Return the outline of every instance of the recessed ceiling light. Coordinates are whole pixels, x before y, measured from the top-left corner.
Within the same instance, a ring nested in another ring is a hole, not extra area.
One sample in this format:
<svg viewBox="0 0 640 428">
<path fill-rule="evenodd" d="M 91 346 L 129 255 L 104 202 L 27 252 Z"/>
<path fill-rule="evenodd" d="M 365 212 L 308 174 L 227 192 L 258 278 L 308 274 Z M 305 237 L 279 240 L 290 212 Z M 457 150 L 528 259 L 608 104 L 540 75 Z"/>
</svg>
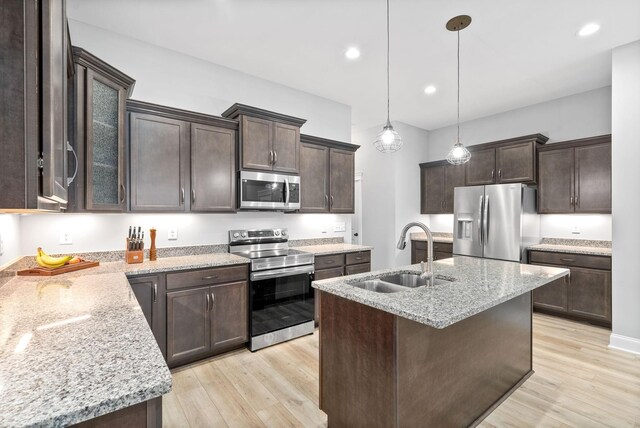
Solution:
<svg viewBox="0 0 640 428">
<path fill-rule="evenodd" d="M 426 87 L 425 86 L 424 92 L 425 94 L 430 95 L 434 94 L 437 90 L 437 89 L 434 85 L 430 85 Z"/>
<path fill-rule="evenodd" d="M 581 28 L 578 33 L 579 36 L 584 37 L 591 35 L 599 31 L 600 27 L 600 25 L 596 23 L 588 23 Z"/>
<path fill-rule="evenodd" d="M 345 53 L 346 58 L 352 60 L 359 58 L 361 53 L 360 54 L 360 50 L 356 47 L 351 47 L 347 49 Z"/>
</svg>

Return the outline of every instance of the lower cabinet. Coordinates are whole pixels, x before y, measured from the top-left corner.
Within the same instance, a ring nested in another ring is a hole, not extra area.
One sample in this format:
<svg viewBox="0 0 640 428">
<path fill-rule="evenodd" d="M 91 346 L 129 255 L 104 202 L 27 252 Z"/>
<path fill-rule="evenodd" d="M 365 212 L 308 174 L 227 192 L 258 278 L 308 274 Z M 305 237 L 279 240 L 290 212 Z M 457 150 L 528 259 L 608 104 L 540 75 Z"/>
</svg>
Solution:
<svg viewBox="0 0 640 428">
<path fill-rule="evenodd" d="M 314 265 L 315 265 L 314 281 L 334 278 L 342 276 L 368 272 L 371 270 L 370 260 L 371 258 L 371 251 L 367 250 L 357 252 L 326 255 L 315 257 Z M 319 324 L 321 303 L 321 293 L 316 289 L 314 293 L 315 312 L 314 317 L 317 326 Z"/>
<path fill-rule="evenodd" d="M 411 263 L 416 264 L 422 261 L 426 262 L 428 257 L 428 242 L 419 240 L 411 240 Z M 433 248 L 434 252 L 433 261 L 449 258 L 453 256 L 452 249 L 452 243 L 433 242 Z"/>
<path fill-rule="evenodd" d="M 538 288 L 532 291 L 533 307 L 538 310 L 572 318 L 579 319 L 610 327 L 612 318 L 611 309 L 611 264 L 610 257 L 580 255 L 565 253 L 548 253 L 530 250 L 529 257 L 531 264 L 570 268 L 570 275 Z"/>
<path fill-rule="evenodd" d="M 165 300 L 165 279 L 164 275 L 147 275 L 143 276 L 130 277 L 129 282 L 134 295 L 137 300 L 148 323 L 163 355 L 166 359 L 166 321 Z"/>
<path fill-rule="evenodd" d="M 237 282 L 186 289 L 186 290 L 167 292 L 167 362 L 171 367 L 189 362 L 242 345 L 248 340 L 248 285 L 246 281 Z"/>
</svg>

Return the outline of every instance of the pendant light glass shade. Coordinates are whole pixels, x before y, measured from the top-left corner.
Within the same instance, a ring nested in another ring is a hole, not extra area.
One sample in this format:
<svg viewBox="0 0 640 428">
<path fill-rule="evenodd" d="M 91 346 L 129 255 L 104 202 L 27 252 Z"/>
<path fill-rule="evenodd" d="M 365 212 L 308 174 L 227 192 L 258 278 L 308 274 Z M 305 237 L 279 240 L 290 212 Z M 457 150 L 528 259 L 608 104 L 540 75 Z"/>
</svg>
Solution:
<svg viewBox="0 0 640 428">
<path fill-rule="evenodd" d="M 387 122 L 382 131 L 378 134 L 374 143 L 377 150 L 383 153 L 390 153 L 398 151 L 402 147 L 403 143 L 402 139 L 398 133 L 394 129 L 390 122 Z"/>
<path fill-rule="evenodd" d="M 401 137 L 394 129 L 390 122 L 390 117 L 389 113 L 390 109 L 390 99 L 389 66 L 390 62 L 389 43 L 390 28 L 389 21 L 389 0 L 387 0 L 387 16 L 386 14 L 387 22 L 387 91 L 387 121 L 381 132 L 377 136 L 374 144 L 377 150 L 383 153 L 392 153 L 398 151 L 402 146 L 403 142 Z"/>
<path fill-rule="evenodd" d="M 471 154 L 460 142 L 456 142 L 452 148 L 447 155 L 446 160 L 451 164 L 456 165 L 460 165 L 465 163 L 469 161 L 471 157 Z"/>
</svg>

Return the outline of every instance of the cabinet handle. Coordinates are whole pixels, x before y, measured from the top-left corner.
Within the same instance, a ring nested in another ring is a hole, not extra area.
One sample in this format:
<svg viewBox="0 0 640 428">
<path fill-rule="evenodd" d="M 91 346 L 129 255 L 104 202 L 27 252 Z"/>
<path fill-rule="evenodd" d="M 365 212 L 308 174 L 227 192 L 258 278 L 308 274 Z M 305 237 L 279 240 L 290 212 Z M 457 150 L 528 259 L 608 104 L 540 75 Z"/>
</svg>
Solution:
<svg viewBox="0 0 640 428">
<path fill-rule="evenodd" d="M 153 301 L 154 303 L 157 302 L 157 293 L 158 295 L 157 283 L 154 283 L 153 288 Z"/>
<path fill-rule="evenodd" d="M 575 196 L 574 200 L 574 204 L 578 207 L 580 206 L 578 198 L 578 196 Z"/>
<path fill-rule="evenodd" d="M 355 257 L 355 260 L 362 260 L 362 257 Z"/>
<path fill-rule="evenodd" d="M 180 195 L 181 200 L 180 205 L 184 204 L 185 196 L 185 192 L 184 188 L 185 187 L 181 188 L 181 197 Z"/>
<path fill-rule="evenodd" d="M 329 198 L 327 194 L 325 194 L 325 202 L 324 206 L 326 207 L 328 206 L 328 202 Z"/>
<path fill-rule="evenodd" d="M 496 170 L 492 169 L 491 174 L 491 179 L 493 180 L 495 176 L 495 171 Z"/>
<path fill-rule="evenodd" d="M 501 169 L 498 169 L 498 178 L 501 179 L 502 175 Z"/>
<path fill-rule="evenodd" d="M 570 262 L 575 262 L 575 260 L 574 259 L 566 258 L 561 258 L 561 261 Z"/>
<path fill-rule="evenodd" d="M 333 264 L 333 260 L 327 260 L 326 259 L 325 264 Z"/>
<path fill-rule="evenodd" d="M 210 311 L 210 296 L 208 292 L 206 295 L 206 310 L 209 311 Z"/>
<path fill-rule="evenodd" d="M 332 194 L 330 197 L 330 207 L 332 208 L 334 204 L 334 197 Z"/>
<path fill-rule="evenodd" d="M 120 184 L 120 188 L 122 191 L 122 196 L 120 200 L 120 204 L 124 204 L 126 197 L 126 186 L 125 188 L 124 184 Z"/>
<path fill-rule="evenodd" d="M 274 158 L 273 162 L 274 166 L 277 162 L 277 152 L 275 151 L 273 151 L 273 160 Z"/>
<path fill-rule="evenodd" d="M 570 205 L 573 206 L 574 204 L 574 199 L 572 195 L 570 198 Z"/>
<path fill-rule="evenodd" d="M 191 194 L 192 192 L 192 203 L 195 203 L 196 197 L 195 189 L 192 189 Z"/>
<path fill-rule="evenodd" d="M 207 276 L 202 278 L 202 280 L 209 280 L 216 279 L 217 277 L 217 275 L 213 275 L 211 276 Z"/>
</svg>

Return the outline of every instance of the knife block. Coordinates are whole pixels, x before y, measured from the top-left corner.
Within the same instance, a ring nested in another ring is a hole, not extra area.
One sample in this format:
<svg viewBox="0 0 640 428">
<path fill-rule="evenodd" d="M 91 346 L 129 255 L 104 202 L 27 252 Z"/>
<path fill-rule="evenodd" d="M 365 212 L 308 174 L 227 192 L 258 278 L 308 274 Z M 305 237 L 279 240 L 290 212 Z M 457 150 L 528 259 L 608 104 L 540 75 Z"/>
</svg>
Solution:
<svg viewBox="0 0 640 428">
<path fill-rule="evenodd" d="M 132 251 L 128 250 L 129 246 L 129 238 L 126 238 L 126 244 L 125 259 L 126 263 L 130 264 L 141 263 L 144 261 L 144 241 L 142 244 L 142 250 L 136 250 Z"/>
</svg>

